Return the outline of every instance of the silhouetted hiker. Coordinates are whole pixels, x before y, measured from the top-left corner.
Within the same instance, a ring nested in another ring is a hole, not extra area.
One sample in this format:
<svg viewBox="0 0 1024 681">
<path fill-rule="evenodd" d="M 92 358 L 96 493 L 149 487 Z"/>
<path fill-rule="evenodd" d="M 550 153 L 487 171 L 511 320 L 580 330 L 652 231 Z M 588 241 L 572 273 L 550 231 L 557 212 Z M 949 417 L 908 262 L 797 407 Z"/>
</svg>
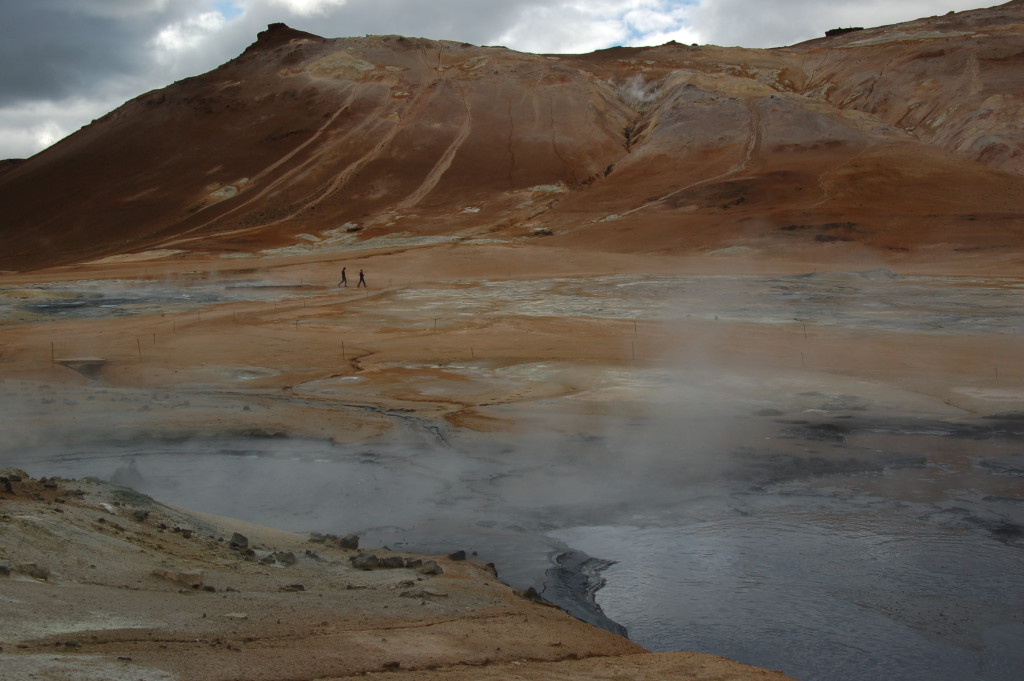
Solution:
<svg viewBox="0 0 1024 681">
<path fill-rule="evenodd" d="M 346 269 L 344 266 L 341 273 L 341 280 L 338 284 L 338 287 L 343 287 L 341 286 L 347 287 L 347 278 Z"/>
<path fill-rule="evenodd" d="M 363 287 L 367 287 L 363 270 L 361 269 L 359 273 L 359 277 L 357 285 L 357 288 L 361 286 Z"/>
</svg>

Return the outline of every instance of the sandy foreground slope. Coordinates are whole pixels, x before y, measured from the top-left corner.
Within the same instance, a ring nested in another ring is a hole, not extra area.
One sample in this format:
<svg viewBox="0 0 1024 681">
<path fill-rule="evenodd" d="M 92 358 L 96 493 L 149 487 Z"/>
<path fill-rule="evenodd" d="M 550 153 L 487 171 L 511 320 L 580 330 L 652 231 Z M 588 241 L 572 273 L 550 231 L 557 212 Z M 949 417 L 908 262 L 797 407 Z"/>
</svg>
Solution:
<svg viewBox="0 0 1024 681">
<path fill-rule="evenodd" d="M 349 560 L 362 551 L 340 548 L 334 537 L 316 543 L 305 537 L 165 506 L 126 489 L 93 481 L 33 479 L 14 469 L 3 470 L 0 497 L 0 593 L 5 614 L 0 623 L 0 674 L 4 679 L 147 680 L 186 679 L 331 679 L 372 674 L 379 678 L 424 679 L 615 679 L 634 678 L 711 679 L 787 679 L 785 675 L 749 667 L 713 656 L 689 653 L 650 654 L 629 641 L 576 620 L 557 609 L 516 593 L 498 582 L 489 568 L 470 561 L 439 556 L 415 567 L 359 569 Z M 245 534 L 248 550 L 242 550 L 237 533 Z M 380 559 L 397 555 L 386 551 L 374 551 Z"/>
</svg>

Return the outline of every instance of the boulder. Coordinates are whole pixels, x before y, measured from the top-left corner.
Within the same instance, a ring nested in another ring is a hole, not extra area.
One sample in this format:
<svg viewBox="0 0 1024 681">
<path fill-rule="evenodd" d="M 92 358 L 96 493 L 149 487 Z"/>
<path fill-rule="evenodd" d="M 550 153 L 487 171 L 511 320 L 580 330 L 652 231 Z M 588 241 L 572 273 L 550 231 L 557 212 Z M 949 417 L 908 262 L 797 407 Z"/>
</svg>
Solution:
<svg viewBox="0 0 1024 681">
<path fill-rule="evenodd" d="M 16 570 L 20 573 L 35 579 L 43 580 L 47 580 L 51 574 L 49 569 L 34 562 L 19 564 Z"/>
<path fill-rule="evenodd" d="M 349 559 L 355 569 L 371 570 L 378 567 L 380 563 L 380 559 L 376 555 L 367 553 L 362 553 Z"/>
<path fill-rule="evenodd" d="M 157 568 L 152 571 L 152 575 L 174 583 L 194 589 L 200 589 L 203 585 L 203 575 L 202 571 L 194 569 L 186 570 L 179 570 L 171 568 Z"/>
<path fill-rule="evenodd" d="M 379 567 L 392 569 L 405 567 L 405 559 L 400 556 L 388 556 L 390 557 L 383 558 L 379 560 Z"/>
<path fill-rule="evenodd" d="M 432 575 L 440 575 L 444 573 L 443 569 L 435 560 L 429 560 L 424 562 L 420 570 L 421 574 Z"/>
<path fill-rule="evenodd" d="M 421 588 L 404 591 L 399 594 L 400 597 L 420 599 L 448 597 L 447 593 L 442 592 L 427 588 Z"/>
</svg>

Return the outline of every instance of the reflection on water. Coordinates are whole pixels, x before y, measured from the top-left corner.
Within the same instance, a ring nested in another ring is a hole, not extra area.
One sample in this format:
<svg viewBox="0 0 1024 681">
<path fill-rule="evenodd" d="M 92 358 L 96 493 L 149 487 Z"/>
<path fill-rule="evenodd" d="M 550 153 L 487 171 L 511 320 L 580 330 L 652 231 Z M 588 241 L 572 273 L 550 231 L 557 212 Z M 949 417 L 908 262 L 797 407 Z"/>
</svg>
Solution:
<svg viewBox="0 0 1024 681">
<path fill-rule="evenodd" d="M 445 553 L 462 548 L 498 565 L 501 578 L 519 588 L 532 585 L 579 617 L 613 628 L 581 600 L 584 585 L 565 569 L 590 570 L 606 564 L 586 561 L 586 555 L 615 562 L 601 574 L 608 583 L 596 595 L 607 616 L 628 628 L 630 637 L 649 648 L 701 650 L 784 671 L 802 681 L 897 678 L 945 681 L 1020 679 L 1024 671 L 1024 478 L 1021 474 L 1019 419 L 987 423 L 983 432 L 968 426 L 942 430 L 925 423 L 887 423 L 875 419 L 843 419 L 842 437 L 822 440 L 823 428 L 768 421 L 776 436 L 756 445 L 701 452 L 673 433 L 648 442 L 642 457 L 632 432 L 652 429 L 634 418 L 608 427 L 608 434 L 512 439 L 497 444 L 496 438 L 411 425 L 401 437 L 358 445 L 284 439 L 153 441 L 5 455 L 6 460 L 37 475 L 94 476 L 126 482 L 164 501 L 296 531 L 361 532 L 366 546 L 386 544 L 398 550 Z M 927 495 L 904 494 L 901 480 L 914 478 L 928 489 Z M 953 450 L 961 452 L 956 467 L 951 464 Z"/>
</svg>

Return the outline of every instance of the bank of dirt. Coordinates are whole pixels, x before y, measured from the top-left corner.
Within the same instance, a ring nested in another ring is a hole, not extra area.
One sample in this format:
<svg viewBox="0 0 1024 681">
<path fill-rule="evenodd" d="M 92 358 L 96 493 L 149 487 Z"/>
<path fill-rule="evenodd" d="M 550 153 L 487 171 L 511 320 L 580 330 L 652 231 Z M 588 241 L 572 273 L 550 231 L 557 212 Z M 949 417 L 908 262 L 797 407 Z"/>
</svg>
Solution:
<svg viewBox="0 0 1024 681">
<path fill-rule="evenodd" d="M 0 623 L 0 677 L 56 680 L 281 679 L 335 679 L 372 673 L 383 678 L 422 679 L 643 679 L 787 679 L 782 673 L 759 670 L 713 656 L 688 653 L 652 654 L 626 639 L 582 623 L 550 605 L 500 584 L 491 568 L 460 556 L 422 557 L 362 548 L 343 548 L 340 537 L 302 536 L 167 506 L 130 490 L 92 480 L 33 479 L 18 470 L 5 470 L 0 491 L 0 589 L 5 614 Z M 367 553 L 404 566 L 365 569 L 352 559 Z"/>
</svg>

